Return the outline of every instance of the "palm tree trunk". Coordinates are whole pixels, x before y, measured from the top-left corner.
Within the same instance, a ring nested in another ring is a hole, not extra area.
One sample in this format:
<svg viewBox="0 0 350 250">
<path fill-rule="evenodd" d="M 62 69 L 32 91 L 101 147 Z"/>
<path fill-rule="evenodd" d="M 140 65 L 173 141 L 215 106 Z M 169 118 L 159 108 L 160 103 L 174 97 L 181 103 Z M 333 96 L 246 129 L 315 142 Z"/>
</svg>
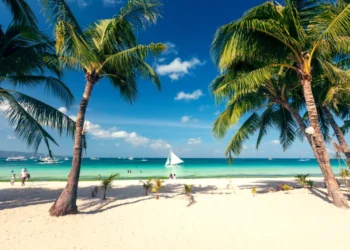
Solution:
<svg viewBox="0 0 350 250">
<path fill-rule="evenodd" d="M 51 216 L 61 216 L 71 214 L 76 214 L 78 211 L 76 203 L 77 197 L 78 184 L 80 172 L 82 151 L 82 139 L 84 131 L 83 132 L 84 127 L 85 115 L 88 104 L 93 88 L 95 82 L 87 75 L 87 81 L 84 92 L 83 97 L 80 103 L 78 112 L 76 120 L 76 125 L 74 145 L 74 151 L 72 163 L 72 167 L 69 176 L 68 181 L 66 186 L 59 197 L 52 206 L 49 211 Z"/>
<path fill-rule="evenodd" d="M 105 188 L 104 193 L 103 199 L 106 199 L 106 194 L 107 188 L 106 190 Z"/>
<path fill-rule="evenodd" d="M 316 159 L 318 159 L 317 151 L 315 145 L 312 140 L 312 136 L 306 133 L 305 131 L 307 128 L 307 127 L 303 119 L 300 115 L 298 111 L 293 108 L 287 101 L 283 101 L 285 102 L 282 102 L 283 107 L 285 107 L 291 114 L 296 121 L 300 129 L 307 139 L 312 149 Z M 321 168 L 321 171 L 323 175 L 324 177 L 325 175 L 323 168 Z"/>
<path fill-rule="evenodd" d="M 348 163 L 350 163 L 350 151 L 347 143 L 345 140 L 344 135 L 339 127 L 335 121 L 327 106 L 322 104 L 321 109 L 325 115 L 328 121 L 332 127 L 334 131 L 340 146 L 342 152 L 346 157 Z"/>
<path fill-rule="evenodd" d="M 317 160 L 324 176 L 328 192 L 332 199 L 335 206 L 343 208 L 349 208 L 349 204 L 342 193 L 337 182 L 331 167 L 330 162 L 323 138 L 320 129 L 318 122 L 318 116 L 314 98 L 312 93 L 311 80 L 312 79 L 310 74 L 303 74 L 301 81 L 303 87 L 304 97 L 305 100 L 311 127 L 316 131 L 312 136 L 312 142 L 315 146 Z"/>
</svg>

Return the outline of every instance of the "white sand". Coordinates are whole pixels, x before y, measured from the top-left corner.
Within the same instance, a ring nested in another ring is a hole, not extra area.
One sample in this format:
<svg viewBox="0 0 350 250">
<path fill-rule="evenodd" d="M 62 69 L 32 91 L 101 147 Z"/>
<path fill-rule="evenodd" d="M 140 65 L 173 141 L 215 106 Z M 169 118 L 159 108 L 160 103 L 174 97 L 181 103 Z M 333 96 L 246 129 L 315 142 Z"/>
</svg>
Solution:
<svg viewBox="0 0 350 250">
<path fill-rule="evenodd" d="M 112 190 L 108 192 L 109 200 L 103 201 L 99 198 L 90 198 L 90 188 L 98 182 L 81 182 L 78 201 L 80 213 L 76 215 L 57 218 L 49 216 L 48 210 L 66 183 L 61 182 L 44 182 L 28 183 L 24 189 L 17 182 L 14 188 L 8 183 L 0 183 L 0 249 L 84 249 L 166 249 L 229 249 L 242 250 L 264 249 L 268 250 L 311 249 L 349 249 L 349 233 L 350 211 L 336 208 L 325 197 L 325 189 L 318 188 L 311 191 L 307 189 L 297 189 L 290 192 L 262 193 L 268 186 L 275 186 L 283 179 L 232 179 L 235 186 L 236 194 L 226 188 L 228 181 L 224 179 L 198 179 L 196 180 L 186 180 L 166 181 L 166 186 L 159 200 L 154 199 L 154 195 L 145 196 L 138 181 L 116 181 Z M 194 198 L 196 202 L 189 207 L 189 198 L 183 195 L 183 183 L 194 184 Z M 254 198 L 249 188 L 257 184 L 259 193 Z M 282 181 L 293 181 L 293 179 L 285 179 Z"/>
</svg>

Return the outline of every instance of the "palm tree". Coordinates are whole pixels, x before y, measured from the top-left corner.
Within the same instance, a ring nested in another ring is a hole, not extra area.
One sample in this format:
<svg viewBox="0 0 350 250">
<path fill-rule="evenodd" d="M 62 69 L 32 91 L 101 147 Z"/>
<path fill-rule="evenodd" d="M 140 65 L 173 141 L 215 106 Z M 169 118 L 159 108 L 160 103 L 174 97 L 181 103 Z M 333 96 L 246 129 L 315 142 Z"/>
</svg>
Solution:
<svg viewBox="0 0 350 250">
<path fill-rule="evenodd" d="M 23 90 L 35 87 L 41 87 L 50 95 L 57 97 L 68 107 L 74 100 L 73 96 L 69 89 L 60 79 L 62 74 L 53 47 L 54 43 L 45 35 L 37 29 L 34 16 L 26 2 L 21 0 L 4 2 L 9 5 L 14 14 L 14 18 L 5 31 L 0 27 L 0 106 L 5 106 L 4 117 L 8 120 L 9 124 L 15 128 L 14 133 L 16 137 L 22 140 L 33 150 L 37 151 L 40 144 L 44 142 L 51 156 L 50 142 L 58 145 L 54 138 L 48 133 L 45 127 L 49 127 L 57 130 L 60 134 L 65 133 L 73 137 L 75 126 L 75 122 L 65 115 L 51 106 L 16 89 L 19 87 Z M 44 73 L 50 72 L 51 76 Z"/>
<path fill-rule="evenodd" d="M 55 26 L 56 50 L 62 66 L 74 69 L 82 69 L 85 74 L 86 82 L 83 97 L 80 103 L 77 116 L 72 167 L 67 185 L 50 210 L 51 216 L 59 216 L 77 213 L 76 201 L 81 162 L 82 148 L 82 138 L 84 130 L 85 113 L 95 84 L 103 78 L 108 79 L 112 86 L 119 89 L 121 96 L 132 102 L 136 97 L 137 89 L 136 79 L 139 75 L 149 79 L 160 89 L 160 82 L 157 75 L 150 65 L 144 61 L 150 52 L 156 55 L 166 49 L 165 45 L 161 44 L 137 45 L 134 32 L 137 25 L 145 26 L 156 22 L 161 4 L 155 0 L 129 0 L 124 8 L 121 8 L 118 14 L 110 19 L 99 20 L 90 25 L 85 31 L 82 30 L 68 6 L 64 0 L 44 0 L 44 8 L 50 19 Z"/>
<path fill-rule="evenodd" d="M 140 181 L 142 184 L 144 191 L 145 189 L 145 193 L 146 197 L 148 195 L 148 191 L 153 187 L 153 183 L 152 180 L 153 182 L 152 178 L 150 178 L 145 182 L 140 180 Z"/>
<path fill-rule="evenodd" d="M 120 174 L 118 173 L 116 174 L 112 174 L 107 178 L 102 180 L 101 182 L 100 189 L 103 190 L 104 194 L 103 195 L 103 199 L 106 199 L 106 195 L 107 191 L 108 190 L 112 188 L 112 183 L 114 179 L 120 176 Z"/>
<path fill-rule="evenodd" d="M 327 62 L 332 60 L 329 56 L 330 52 L 339 50 L 347 44 L 350 28 L 350 6 L 345 1 L 341 0 L 335 2 L 301 1 L 285 0 L 285 7 L 270 1 L 251 9 L 240 19 L 219 28 L 215 35 L 212 47 L 213 59 L 221 70 L 225 72 L 236 65 L 240 61 L 247 61 L 260 67 L 257 69 L 233 79 L 236 84 L 245 88 L 249 87 L 254 88 L 273 77 L 276 71 L 285 72 L 296 77 L 301 85 L 311 128 L 311 138 L 314 145 L 314 153 L 325 179 L 329 195 L 331 196 L 335 205 L 339 207 L 350 208 L 340 189 L 330 165 L 330 162 L 318 121 L 319 119 L 315 101 L 312 91 L 312 70 L 317 72 L 316 68 L 326 68 L 333 71 Z"/>
<path fill-rule="evenodd" d="M 158 178 L 155 181 L 154 179 L 154 184 L 152 188 L 152 192 L 156 193 L 156 199 L 159 199 L 159 193 L 160 189 L 164 187 L 163 185 L 164 181 L 163 181 Z"/>
</svg>

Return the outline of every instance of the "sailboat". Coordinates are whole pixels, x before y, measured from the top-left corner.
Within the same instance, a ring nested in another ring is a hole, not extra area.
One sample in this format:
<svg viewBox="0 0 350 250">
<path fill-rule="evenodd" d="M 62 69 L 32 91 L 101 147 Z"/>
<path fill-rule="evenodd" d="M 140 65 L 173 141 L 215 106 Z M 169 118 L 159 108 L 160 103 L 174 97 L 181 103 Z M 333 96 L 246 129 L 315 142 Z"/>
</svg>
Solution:
<svg viewBox="0 0 350 250">
<path fill-rule="evenodd" d="M 144 162 L 149 161 L 143 157 L 144 158 L 140 161 Z"/>
<path fill-rule="evenodd" d="M 178 164 L 185 162 L 182 160 L 171 151 L 170 152 L 168 156 L 167 160 L 165 164 L 166 167 L 176 167 L 180 166 Z"/>
</svg>

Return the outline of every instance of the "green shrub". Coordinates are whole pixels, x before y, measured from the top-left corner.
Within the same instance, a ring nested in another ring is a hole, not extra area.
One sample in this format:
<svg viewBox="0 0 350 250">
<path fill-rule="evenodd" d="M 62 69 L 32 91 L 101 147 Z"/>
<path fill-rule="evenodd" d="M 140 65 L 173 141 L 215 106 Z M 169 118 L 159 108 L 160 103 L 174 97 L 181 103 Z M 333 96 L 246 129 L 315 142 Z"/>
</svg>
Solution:
<svg viewBox="0 0 350 250">
<path fill-rule="evenodd" d="M 314 186 L 314 182 L 313 181 L 309 179 L 308 181 L 307 179 L 307 186 L 311 188 L 315 187 Z"/>
<path fill-rule="evenodd" d="M 145 189 L 145 193 L 146 197 L 148 195 L 148 191 L 153 187 L 152 178 L 150 178 L 145 182 L 140 180 L 140 181 L 142 184 L 144 191 Z"/>
<path fill-rule="evenodd" d="M 307 183 L 307 180 L 306 180 L 309 175 L 310 174 L 302 175 L 304 174 L 300 174 L 296 176 L 295 176 L 297 180 L 302 187 L 306 187 Z"/>
<path fill-rule="evenodd" d="M 251 189 L 251 191 L 254 197 L 256 195 L 257 191 L 257 187 L 255 186 L 254 185 Z"/>
<path fill-rule="evenodd" d="M 192 191 L 192 186 L 188 184 L 184 184 L 184 187 L 185 193 L 188 197 Z"/>
</svg>

